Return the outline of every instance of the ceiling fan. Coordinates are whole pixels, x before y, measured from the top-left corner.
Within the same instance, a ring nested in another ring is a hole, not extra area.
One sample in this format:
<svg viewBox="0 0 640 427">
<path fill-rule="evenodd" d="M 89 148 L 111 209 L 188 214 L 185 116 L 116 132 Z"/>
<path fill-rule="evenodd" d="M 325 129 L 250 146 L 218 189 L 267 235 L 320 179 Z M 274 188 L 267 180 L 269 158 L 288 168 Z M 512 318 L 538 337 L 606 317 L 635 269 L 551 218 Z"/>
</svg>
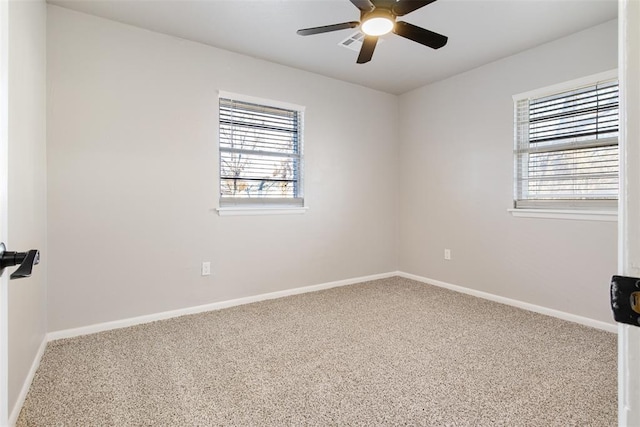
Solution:
<svg viewBox="0 0 640 427">
<path fill-rule="evenodd" d="M 403 16 L 437 0 L 348 0 L 360 10 L 360 20 L 298 30 L 297 34 L 305 36 L 359 27 L 365 36 L 357 61 L 360 64 L 369 62 L 373 55 L 379 36 L 392 32 L 400 36 L 437 50 L 447 44 L 448 37 L 422 28 L 403 21 L 396 21 L 397 17 Z"/>
</svg>

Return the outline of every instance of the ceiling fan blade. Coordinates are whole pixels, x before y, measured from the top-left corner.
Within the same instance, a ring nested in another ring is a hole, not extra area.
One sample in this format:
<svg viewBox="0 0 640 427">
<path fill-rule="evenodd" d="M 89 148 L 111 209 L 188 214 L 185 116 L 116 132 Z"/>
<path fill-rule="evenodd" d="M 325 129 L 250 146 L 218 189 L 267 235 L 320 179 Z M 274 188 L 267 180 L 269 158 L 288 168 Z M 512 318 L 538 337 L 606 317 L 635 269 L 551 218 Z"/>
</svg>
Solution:
<svg viewBox="0 0 640 427">
<path fill-rule="evenodd" d="M 394 14 L 397 16 L 402 16 L 414 11 L 431 3 L 437 0 L 400 0 L 394 4 L 392 9 Z"/>
<path fill-rule="evenodd" d="M 303 29 L 297 30 L 297 34 L 300 35 L 305 36 L 323 33 L 341 30 L 354 28 L 361 24 L 357 21 L 347 22 L 324 26 Z"/>
<path fill-rule="evenodd" d="M 370 61 L 372 58 L 378 39 L 378 37 L 374 36 L 365 36 L 357 61 L 358 64 L 362 64 Z"/>
<path fill-rule="evenodd" d="M 443 47 L 448 42 L 448 37 L 422 28 L 403 21 L 398 21 L 395 25 L 393 32 L 398 35 L 413 41 L 435 49 Z"/>
<path fill-rule="evenodd" d="M 374 6 L 370 0 L 350 0 L 352 4 L 356 6 L 359 10 L 366 12 L 371 12 L 374 8 Z"/>
</svg>

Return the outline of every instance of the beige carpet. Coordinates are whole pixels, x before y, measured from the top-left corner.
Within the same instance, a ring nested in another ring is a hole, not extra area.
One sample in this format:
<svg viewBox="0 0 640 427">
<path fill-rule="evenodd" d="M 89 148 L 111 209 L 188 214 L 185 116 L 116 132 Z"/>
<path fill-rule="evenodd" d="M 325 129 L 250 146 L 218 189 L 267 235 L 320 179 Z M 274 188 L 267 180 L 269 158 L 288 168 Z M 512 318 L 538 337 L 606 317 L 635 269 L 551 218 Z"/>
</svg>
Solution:
<svg viewBox="0 0 640 427">
<path fill-rule="evenodd" d="M 189 316 L 49 343 L 19 419 L 18 426 L 256 426 L 349 425 L 506 426 L 616 426 L 616 336 L 609 333 L 403 279 L 391 278 Z"/>
</svg>

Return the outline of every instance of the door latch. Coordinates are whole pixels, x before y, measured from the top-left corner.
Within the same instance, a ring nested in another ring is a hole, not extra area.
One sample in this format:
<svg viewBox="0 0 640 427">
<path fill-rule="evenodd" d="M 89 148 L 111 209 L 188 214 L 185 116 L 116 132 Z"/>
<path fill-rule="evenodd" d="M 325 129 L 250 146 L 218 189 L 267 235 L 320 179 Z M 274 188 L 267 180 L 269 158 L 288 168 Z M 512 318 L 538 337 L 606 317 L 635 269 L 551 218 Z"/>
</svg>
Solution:
<svg viewBox="0 0 640 427">
<path fill-rule="evenodd" d="M 640 326 L 640 278 L 614 275 L 611 281 L 611 307 L 613 311 L 615 321 L 636 326 Z"/>
<path fill-rule="evenodd" d="M 16 279 L 30 277 L 34 266 L 38 264 L 40 260 L 40 255 L 38 250 L 34 249 L 30 250 L 27 252 L 18 252 L 6 251 L 6 247 L 5 244 L 0 242 L 0 273 L 7 267 L 19 265 L 19 268 L 11 274 L 10 279 Z"/>
</svg>

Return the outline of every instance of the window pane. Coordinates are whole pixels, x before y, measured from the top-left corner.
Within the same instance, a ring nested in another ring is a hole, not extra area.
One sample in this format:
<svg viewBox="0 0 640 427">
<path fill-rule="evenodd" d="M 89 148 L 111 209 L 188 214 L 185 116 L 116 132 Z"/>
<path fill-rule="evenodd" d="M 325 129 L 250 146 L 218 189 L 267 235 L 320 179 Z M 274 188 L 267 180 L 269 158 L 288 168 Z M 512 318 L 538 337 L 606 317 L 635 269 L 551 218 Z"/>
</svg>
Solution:
<svg viewBox="0 0 640 427">
<path fill-rule="evenodd" d="M 243 197 L 267 197 L 271 195 L 278 197 L 295 197 L 296 183 L 299 170 L 297 159 L 286 157 L 266 156 L 247 153 L 235 153 L 221 152 L 221 193 L 226 197 L 232 196 Z M 238 184 L 242 180 L 242 185 Z M 276 190 L 281 191 L 276 194 Z"/>
<path fill-rule="evenodd" d="M 614 137 L 618 137 L 618 87 L 616 83 L 607 83 L 603 85 L 593 86 L 548 97 L 531 100 L 529 108 L 529 143 L 540 145 L 581 141 Z"/>
<path fill-rule="evenodd" d="M 529 199 L 590 199 L 594 198 L 613 199 L 617 198 L 618 190 L 618 173 L 617 146 L 549 152 L 535 153 L 529 155 L 528 170 L 528 176 L 525 180 Z"/>
</svg>

